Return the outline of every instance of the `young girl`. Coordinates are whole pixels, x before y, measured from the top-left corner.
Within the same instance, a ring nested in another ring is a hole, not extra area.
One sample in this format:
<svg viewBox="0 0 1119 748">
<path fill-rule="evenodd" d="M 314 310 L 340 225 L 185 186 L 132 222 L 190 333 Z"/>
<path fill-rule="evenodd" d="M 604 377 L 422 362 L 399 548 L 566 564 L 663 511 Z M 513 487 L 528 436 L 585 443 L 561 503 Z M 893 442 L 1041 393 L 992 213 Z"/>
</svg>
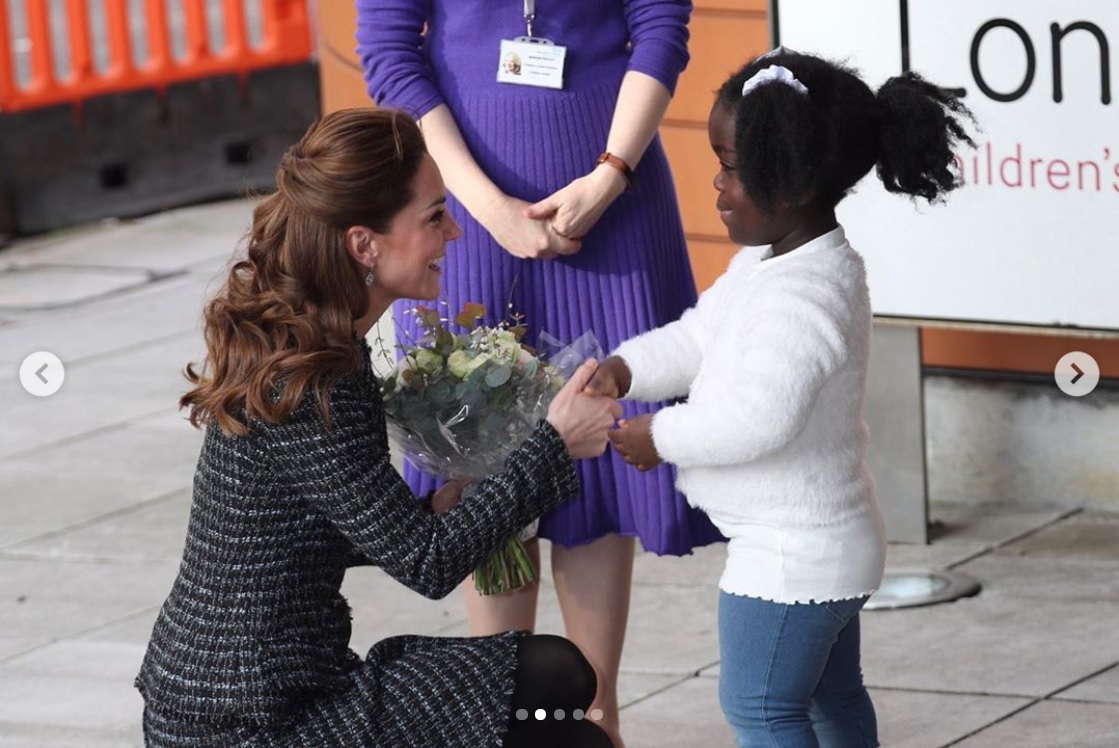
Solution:
<svg viewBox="0 0 1119 748">
<path fill-rule="evenodd" d="M 863 263 L 837 222 L 835 207 L 874 166 L 887 190 L 933 201 L 960 185 L 952 170 L 956 142 L 970 141 L 957 116 L 968 114 L 960 103 L 913 73 L 888 80 L 875 95 L 851 70 L 815 57 L 778 50 L 750 63 L 724 83 L 709 118 L 709 137 L 721 167 L 713 182 L 719 194 L 716 206 L 732 240 L 745 246 L 718 280 L 680 320 L 623 343 L 595 374 L 591 391 L 648 401 L 689 395 L 688 402 L 624 423 L 611 437 L 626 461 L 645 471 L 665 460 L 678 466 L 680 489 L 731 539 L 720 589 L 721 704 L 741 746 L 795 748 L 877 747 L 875 712 L 861 678 L 858 611 L 881 581 L 885 552 L 883 520 L 866 460 L 868 434 L 863 412 L 872 316 Z"/>
</svg>

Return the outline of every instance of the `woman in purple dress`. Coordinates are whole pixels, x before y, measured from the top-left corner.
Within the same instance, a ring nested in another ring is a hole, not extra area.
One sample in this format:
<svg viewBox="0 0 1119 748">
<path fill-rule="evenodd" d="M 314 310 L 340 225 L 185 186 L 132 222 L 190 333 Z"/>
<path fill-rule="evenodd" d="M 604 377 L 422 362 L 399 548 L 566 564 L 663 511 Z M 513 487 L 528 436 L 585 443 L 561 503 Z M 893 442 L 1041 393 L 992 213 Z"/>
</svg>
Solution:
<svg viewBox="0 0 1119 748">
<path fill-rule="evenodd" d="M 524 316 L 531 344 L 542 331 L 567 342 L 591 330 L 607 351 L 635 335 L 677 318 L 696 298 L 672 177 L 656 132 L 687 59 L 687 26 L 692 4 L 685 0 L 358 0 L 358 46 L 370 94 L 377 103 L 403 108 L 418 119 L 451 193 L 448 204 L 465 235 L 446 260 L 444 292 L 451 311 L 470 301 L 485 304 L 491 324 L 513 312 Z M 553 573 L 567 632 L 597 668 L 604 727 L 617 738 L 616 682 L 628 612 L 635 537 L 653 553 L 680 555 L 721 538 L 711 524 L 675 491 L 669 469 L 639 473 L 628 469 L 616 453 L 580 465 L 581 497 L 543 518 L 538 535 L 552 541 Z M 471 634 L 535 628 L 536 587 L 506 596 L 480 597 L 466 581 Z M 536 46 L 516 45 L 535 4 L 531 33 L 567 50 L 561 61 L 555 47 L 543 49 L 546 62 L 531 70 Z M 395 317 L 399 336 L 416 336 L 415 321 L 399 306 Z M 408 467 L 406 478 L 419 493 L 435 487 L 434 479 Z M 655 410 L 656 406 L 631 404 L 625 417 Z M 542 87 L 500 82 L 501 78 L 541 81 Z"/>
</svg>

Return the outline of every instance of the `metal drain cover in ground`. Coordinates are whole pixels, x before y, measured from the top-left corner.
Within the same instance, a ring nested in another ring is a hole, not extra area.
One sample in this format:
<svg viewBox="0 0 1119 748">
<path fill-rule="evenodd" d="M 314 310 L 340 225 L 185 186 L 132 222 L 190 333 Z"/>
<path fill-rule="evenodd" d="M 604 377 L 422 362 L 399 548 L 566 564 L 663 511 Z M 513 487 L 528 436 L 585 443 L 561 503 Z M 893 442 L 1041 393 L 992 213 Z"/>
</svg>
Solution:
<svg viewBox="0 0 1119 748">
<path fill-rule="evenodd" d="M 952 601 L 964 597 L 973 596 L 980 591 L 982 585 L 974 578 L 961 572 L 951 571 L 933 571 L 931 572 L 893 572 L 885 574 L 879 590 L 872 595 L 864 607 L 867 610 L 879 610 L 923 606 Z"/>
</svg>

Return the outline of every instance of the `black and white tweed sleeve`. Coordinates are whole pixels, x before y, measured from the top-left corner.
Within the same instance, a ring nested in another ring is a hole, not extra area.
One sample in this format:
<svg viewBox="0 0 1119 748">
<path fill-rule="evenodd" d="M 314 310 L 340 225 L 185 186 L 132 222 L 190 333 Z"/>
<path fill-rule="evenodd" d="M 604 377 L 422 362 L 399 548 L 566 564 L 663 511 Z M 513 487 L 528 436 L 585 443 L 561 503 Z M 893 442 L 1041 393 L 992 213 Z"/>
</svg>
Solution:
<svg viewBox="0 0 1119 748">
<path fill-rule="evenodd" d="M 424 508 L 391 464 L 380 401 L 375 385 L 367 388 L 358 378 L 340 381 L 331 391 L 331 427 L 325 428 L 311 397 L 284 425 L 273 429 L 272 456 L 287 490 L 300 496 L 338 528 L 362 555 L 402 583 L 429 598 L 443 598 L 507 540 L 536 517 L 579 492 L 577 476 L 559 434 L 546 422 L 542 422 L 527 441 L 510 456 L 503 471 L 480 482 L 475 493 L 444 514 L 434 515 Z"/>
</svg>

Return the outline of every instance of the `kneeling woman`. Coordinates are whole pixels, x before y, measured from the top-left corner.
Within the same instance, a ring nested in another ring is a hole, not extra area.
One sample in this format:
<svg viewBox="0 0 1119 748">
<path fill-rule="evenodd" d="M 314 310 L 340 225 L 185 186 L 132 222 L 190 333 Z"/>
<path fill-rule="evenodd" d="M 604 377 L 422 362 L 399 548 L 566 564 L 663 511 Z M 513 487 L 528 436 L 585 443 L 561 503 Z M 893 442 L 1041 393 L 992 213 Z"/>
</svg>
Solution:
<svg viewBox="0 0 1119 748">
<path fill-rule="evenodd" d="M 398 111 L 345 110 L 323 117 L 285 154 L 277 173 L 278 190 L 256 207 L 246 257 L 233 265 L 226 284 L 205 310 L 206 366 L 186 371 L 194 387 L 182 400 L 196 426 L 205 427 L 183 560 L 170 595 L 159 613 L 137 683 L 145 701 L 144 738 L 151 747 L 294 746 L 366 747 L 381 746 L 610 746 L 607 736 L 592 723 L 554 717 L 590 705 L 596 691 L 594 669 L 564 638 L 511 633 L 483 638 L 396 637 L 376 644 L 364 661 L 349 649 L 350 611 L 339 590 L 347 567 L 371 563 L 428 598 L 444 597 L 521 527 L 579 491 L 571 459 L 601 454 L 619 407 L 614 401 L 581 394 L 595 364 L 587 362 L 553 401 L 545 420 L 508 460 L 505 470 L 482 481 L 476 493 L 460 501 L 461 484 L 450 484 L 432 499 L 436 513 L 415 498 L 391 465 L 380 396 L 364 335 L 396 299 L 435 299 L 440 293 L 440 261 L 460 229 L 445 210 L 443 182 L 414 122 Z M 549 714 L 543 721 L 514 717 L 540 708 Z"/>
</svg>

